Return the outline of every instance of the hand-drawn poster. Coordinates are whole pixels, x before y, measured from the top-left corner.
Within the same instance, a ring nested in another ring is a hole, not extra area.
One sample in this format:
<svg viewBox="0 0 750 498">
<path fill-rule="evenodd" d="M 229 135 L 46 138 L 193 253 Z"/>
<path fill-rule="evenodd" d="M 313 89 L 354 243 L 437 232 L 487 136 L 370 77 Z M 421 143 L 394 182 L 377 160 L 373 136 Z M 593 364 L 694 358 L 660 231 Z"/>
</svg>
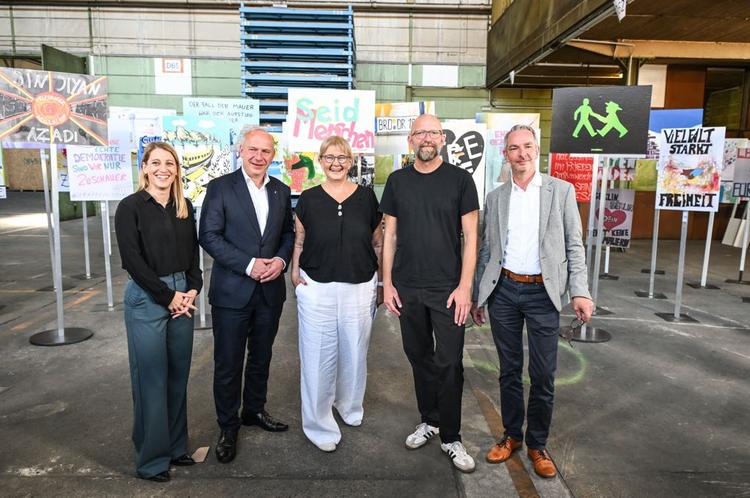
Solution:
<svg viewBox="0 0 750 498">
<path fill-rule="evenodd" d="M 416 118 L 423 114 L 431 114 L 435 115 L 435 105 L 434 101 L 420 101 L 416 102 L 375 103 L 375 133 L 378 135 L 408 135 L 412 125 Z"/>
<path fill-rule="evenodd" d="M 290 151 L 297 152 L 318 151 L 321 141 L 330 136 L 336 135 L 348 140 L 354 153 L 364 153 L 373 154 L 375 146 L 375 91 L 298 88 L 289 88 L 288 99 L 287 137 Z"/>
<path fill-rule="evenodd" d="M 750 147 L 750 140 L 745 138 L 725 138 L 723 161 L 723 169 L 721 173 L 722 193 L 720 203 L 734 203 L 737 199 L 733 194 L 733 185 L 735 166 L 737 159 L 738 149 L 741 149 Z"/>
<path fill-rule="evenodd" d="M 171 144 L 181 156 L 182 177 L 185 194 L 196 207 L 200 206 L 204 197 L 207 184 L 213 179 L 234 171 L 232 163 L 233 153 L 229 144 L 229 131 L 224 122 L 185 116 L 170 116 L 164 118 L 164 141 Z"/>
<path fill-rule="evenodd" d="M 536 113 L 476 113 L 476 123 L 483 123 L 487 125 L 485 155 L 485 193 L 488 193 L 499 186 L 510 178 L 510 165 L 506 160 L 503 153 L 505 145 L 505 135 L 515 125 L 520 124 L 530 126 L 535 129 L 538 144 L 541 139 L 540 126 L 540 114 Z M 536 170 L 540 170 L 541 156 L 536 159 Z"/>
<path fill-rule="evenodd" d="M 482 123 L 477 123 L 473 120 L 453 120 L 442 122 L 445 138 L 445 144 L 441 153 L 443 161 L 460 167 L 471 173 L 476 185 L 480 205 L 483 205 L 485 197 L 485 161 L 484 163 L 486 125 Z"/>
<path fill-rule="evenodd" d="M 244 126 L 259 126 L 259 104 L 257 100 L 246 98 L 237 99 L 223 98 L 208 98 L 186 97 L 183 101 L 183 114 L 201 119 L 208 119 L 226 122 L 230 133 L 230 144 L 236 144 L 238 136 Z"/>
<path fill-rule="evenodd" d="M 286 184 L 290 186 L 291 193 L 295 195 L 301 194 L 305 190 L 314 186 L 320 185 L 325 179 L 325 175 L 318 161 L 318 152 L 291 152 L 285 149 L 282 153 L 284 167 L 282 171 L 282 181 Z"/>
<path fill-rule="evenodd" d="M 635 190 L 614 188 L 607 190 L 605 204 L 603 226 L 603 244 L 607 246 L 623 248 L 629 247 L 631 238 L 635 194 Z M 598 208 L 595 211 L 595 223 L 592 235 L 595 239 L 598 236 L 599 216 Z M 596 206 L 598 206 L 601 198 L 601 191 L 598 190 L 596 196 Z"/>
<path fill-rule="evenodd" d="M 375 160 L 374 156 L 361 154 L 363 155 L 355 156 L 354 162 L 349 171 L 349 179 L 353 182 L 367 188 L 374 188 L 375 164 Z"/>
<path fill-rule="evenodd" d="M 114 145 L 109 147 L 67 146 L 68 175 L 70 186 L 70 197 L 72 201 L 100 201 L 119 200 L 133 192 L 133 184 L 130 152 L 121 152 L 119 146 Z"/>
<path fill-rule="evenodd" d="M 736 161 L 733 181 L 732 196 L 738 198 L 750 198 L 750 148 L 743 148 L 736 151 Z"/>
<path fill-rule="evenodd" d="M 576 201 L 586 203 L 590 202 L 591 196 L 591 187 L 594 157 L 593 155 L 577 154 L 550 153 L 550 176 L 564 180 L 570 183 L 574 186 L 576 194 Z"/>
<path fill-rule="evenodd" d="M 107 145 L 107 77 L 68 73 L 12 68 L 0 68 L 0 142 L 4 148 L 28 144 L 96 145 Z"/>
<path fill-rule="evenodd" d="M 720 176 L 723 165 L 725 127 L 696 127 L 694 128 L 664 128 L 661 133 L 656 202 L 656 209 L 698 211 L 717 211 L 719 207 L 720 183 Z"/>
<path fill-rule="evenodd" d="M 125 107 L 111 106 L 109 109 L 110 122 L 115 121 L 119 130 L 127 130 L 128 134 L 127 141 L 120 144 L 120 146 L 132 150 L 138 149 L 142 137 L 152 137 L 156 136 L 161 137 L 164 131 L 163 126 L 163 118 L 167 116 L 176 116 L 176 111 L 171 109 Z M 114 134 L 110 133 L 110 139 Z"/>
</svg>

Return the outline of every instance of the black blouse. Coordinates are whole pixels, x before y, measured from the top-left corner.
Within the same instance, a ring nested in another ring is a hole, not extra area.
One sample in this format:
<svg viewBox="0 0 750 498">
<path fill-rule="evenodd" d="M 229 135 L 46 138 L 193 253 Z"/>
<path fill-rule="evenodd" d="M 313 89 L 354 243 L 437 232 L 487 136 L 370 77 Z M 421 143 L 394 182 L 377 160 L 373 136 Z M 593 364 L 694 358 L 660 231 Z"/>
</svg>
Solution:
<svg viewBox="0 0 750 498">
<path fill-rule="evenodd" d="M 305 229 L 305 236 L 302 253 L 300 257 L 300 267 L 316 281 L 324 282 L 362 283 L 371 279 L 377 268 L 377 257 L 372 245 L 373 233 L 380 223 L 382 215 L 378 211 L 378 202 L 372 189 L 358 186 L 354 192 L 340 204 L 319 185 L 304 191 L 300 196 L 295 210 L 298 218 Z"/>
<path fill-rule="evenodd" d="M 171 303 L 175 292 L 159 279 L 159 277 L 185 271 L 189 290 L 194 289 L 200 292 L 202 285 L 202 277 L 200 269 L 196 225 L 192 204 L 186 199 L 188 206 L 188 217 L 184 219 L 177 219 L 175 204 L 171 201 L 164 208 L 147 191 L 139 191 L 126 197 L 119 203 L 115 216 L 115 230 L 122 262 L 122 268 L 126 270 L 133 280 L 153 297 L 155 301 L 166 307 Z"/>
</svg>

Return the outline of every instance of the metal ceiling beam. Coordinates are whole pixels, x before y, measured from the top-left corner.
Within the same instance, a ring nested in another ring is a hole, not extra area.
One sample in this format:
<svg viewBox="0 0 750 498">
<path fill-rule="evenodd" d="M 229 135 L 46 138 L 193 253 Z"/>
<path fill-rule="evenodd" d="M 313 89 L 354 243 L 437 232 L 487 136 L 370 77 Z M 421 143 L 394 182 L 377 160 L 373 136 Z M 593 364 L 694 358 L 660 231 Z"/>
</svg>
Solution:
<svg viewBox="0 0 750 498">
<path fill-rule="evenodd" d="M 568 46 L 615 58 L 658 59 L 666 58 L 673 59 L 714 60 L 718 59 L 731 60 L 750 60 L 750 43 L 706 42 L 683 41 L 643 40 L 632 40 L 626 39 L 615 42 L 600 40 L 585 40 L 575 39 L 568 42 Z"/>
</svg>

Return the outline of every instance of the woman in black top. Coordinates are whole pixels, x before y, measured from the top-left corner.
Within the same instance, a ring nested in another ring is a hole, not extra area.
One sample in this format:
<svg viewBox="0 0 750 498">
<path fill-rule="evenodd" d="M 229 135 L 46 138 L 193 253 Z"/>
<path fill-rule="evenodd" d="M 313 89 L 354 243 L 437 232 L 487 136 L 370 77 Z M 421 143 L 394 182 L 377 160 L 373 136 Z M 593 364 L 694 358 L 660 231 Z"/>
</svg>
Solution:
<svg viewBox="0 0 750 498">
<path fill-rule="evenodd" d="M 295 239 L 291 276 L 298 302 L 302 412 L 303 432 L 322 451 L 334 451 L 341 438 L 341 433 L 332 413 L 333 406 L 347 425 L 358 426 L 362 423 L 366 373 L 366 360 L 371 328 L 377 304 L 379 259 L 382 242 L 381 216 L 378 211 L 378 203 L 373 191 L 350 182 L 347 178 L 353 159 L 351 147 L 345 139 L 334 136 L 322 141 L 319 160 L 326 176 L 325 182 L 302 193 L 296 206 Z"/>
<path fill-rule="evenodd" d="M 138 191 L 120 202 L 115 215 L 116 233 L 123 267 L 131 277 L 124 294 L 124 308 L 134 409 L 133 440 L 136 452 L 137 477 L 159 482 L 169 481 L 169 465 L 191 465 L 195 463 L 187 452 L 187 388 L 193 344 L 193 321 L 190 311 L 196 309 L 193 303 L 203 284 L 199 262 L 196 226 L 191 203 L 184 198 L 178 154 L 169 144 L 154 141 L 145 148 L 140 173 Z"/>
</svg>

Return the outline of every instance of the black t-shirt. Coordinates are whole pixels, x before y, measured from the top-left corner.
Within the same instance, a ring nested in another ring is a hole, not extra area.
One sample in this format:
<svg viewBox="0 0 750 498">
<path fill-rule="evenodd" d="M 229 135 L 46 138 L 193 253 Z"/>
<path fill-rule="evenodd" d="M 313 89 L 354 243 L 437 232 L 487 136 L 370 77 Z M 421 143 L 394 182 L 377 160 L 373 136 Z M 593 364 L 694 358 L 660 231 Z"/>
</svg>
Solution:
<svg viewBox="0 0 750 498">
<path fill-rule="evenodd" d="M 377 257 L 372 246 L 373 232 L 380 222 L 382 217 L 378 210 L 378 203 L 374 193 L 371 189 L 358 186 L 354 192 L 340 204 L 319 185 L 305 191 L 300 195 L 295 211 L 305 230 L 305 236 L 302 253 L 300 257 L 300 267 L 316 281 L 326 282 L 362 283 L 371 279 L 377 269 Z"/>
<path fill-rule="evenodd" d="M 429 174 L 420 173 L 412 166 L 393 172 L 388 178 L 380 205 L 381 212 L 397 218 L 397 246 L 392 272 L 393 283 L 413 287 L 454 287 L 459 283 L 461 271 L 461 216 L 479 209 L 477 190 L 470 173 L 459 167 L 444 163 Z"/>
</svg>

